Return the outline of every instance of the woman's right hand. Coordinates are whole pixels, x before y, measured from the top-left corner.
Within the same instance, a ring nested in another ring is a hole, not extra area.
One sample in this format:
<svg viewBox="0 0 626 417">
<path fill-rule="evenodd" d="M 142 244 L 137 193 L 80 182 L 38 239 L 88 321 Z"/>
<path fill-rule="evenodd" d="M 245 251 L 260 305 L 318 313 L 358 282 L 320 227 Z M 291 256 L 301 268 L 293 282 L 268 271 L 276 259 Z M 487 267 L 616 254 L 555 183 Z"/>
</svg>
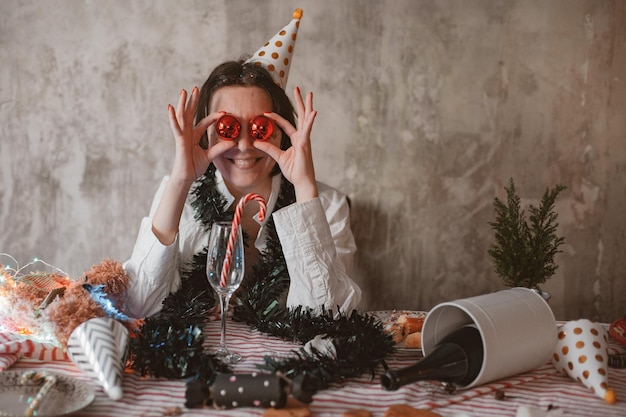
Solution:
<svg viewBox="0 0 626 417">
<path fill-rule="evenodd" d="M 176 110 L 172 105 L 168 105 L 168 111 L 171 129 L 175 139 L 175 156 L 171 174 L 152 220 L 152 231 L 162 244 L 169 245 L 174 242 L 177 234 L 180 220 L 189 189 L 195 180 L 202 176 L 215 157 L 236 145 L 235 142 L 220 141 L 207 149 L 203 149 L 200 145 L 200 139 L 210 126 L 220 117 L 222 113 L 212 113 L 200 121 L 194 127 L 194 116 L 198 101 L 199 92 L 197 87 L 193 88 L 191 96 L 187 101 L 187 92 L 182 89 Z"/>
<path fill-rule="evenodd" d="M 202 175 L 216 156 L 237 145 L 235 141 L 220 141 L 207 149 L 203 149 L 200 145 L 200 139 L 210 126 L 218 120 L 222 113 L 212 113 L 200 121 L 194 126 L 194 116 L 198 102 L 199 90 L 195 86 L 188 101 L 187 98 L 187 91 L 182 89 L 176 110 L 172 105 L 168 105 L 168 110 L 170 126 L 175 138 L 175 156 L 171 174 L 172 179 L 190 185 Z"/>
</svg>

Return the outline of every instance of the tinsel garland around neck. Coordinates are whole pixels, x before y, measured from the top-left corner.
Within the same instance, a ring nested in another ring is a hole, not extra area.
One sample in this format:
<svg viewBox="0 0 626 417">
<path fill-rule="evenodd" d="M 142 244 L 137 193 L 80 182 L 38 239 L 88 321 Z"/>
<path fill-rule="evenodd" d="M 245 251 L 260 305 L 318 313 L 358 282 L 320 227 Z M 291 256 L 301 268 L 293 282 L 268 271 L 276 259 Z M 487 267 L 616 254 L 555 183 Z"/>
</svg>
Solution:
<svg viewBox="0 0 626 417">
<path fill-rule="evenodd" d="M 331 311 L 316 313 L 304 308 L 288 309 L 279 301 L 289 288 L 289 277 L 285 260 L 271 215 L 266 224 L 267 234 L 266 248 L 234 297 L 234 319 L 245 323 L 258 330 L 283 339 L 304 344 L 320 334 L 332 341 L 336 354 L 333 358 L 314 349 L 301 348 L 290 357 L 275 358 L 266 356 L 263 364 L 258 365 L 260 370 L 280 372 L 290 379 L 305 373 L 320 382 L 320 387 L 368 372 L 373 375 L 375 370 L 394 349 L 393 340 L 382 330 L 382 325 L 371 316 L 358 314 L 355 310 L 350 314 L 335 314 Z M 216 303 L 213 291 L 208 284 L 205 271 L 207 249 L 194 256 L 193 264 L 184 267 L 179 290 L 165 298 L 161 312 L 146 319 L 138 335 L 130 342 L 130 358 L 133 369 L 143 375 L 171 378 L 196 378 L 210 385 L 216 372 L 232 371 L 213 355 L 214 348 L 207 346 L 203 333 L 206 318 Z M 195 189 L 194 206 L 197 218 L 208 230 L 214 221 L 232 219 L 232 212 L 227 212 L 226 201 L 217 190 L 215 182 L 215 169 L 212 164 Z M 293 203 L 295 199 L 294 187 L 283 178 L 275 210 Z"/>
</svg>

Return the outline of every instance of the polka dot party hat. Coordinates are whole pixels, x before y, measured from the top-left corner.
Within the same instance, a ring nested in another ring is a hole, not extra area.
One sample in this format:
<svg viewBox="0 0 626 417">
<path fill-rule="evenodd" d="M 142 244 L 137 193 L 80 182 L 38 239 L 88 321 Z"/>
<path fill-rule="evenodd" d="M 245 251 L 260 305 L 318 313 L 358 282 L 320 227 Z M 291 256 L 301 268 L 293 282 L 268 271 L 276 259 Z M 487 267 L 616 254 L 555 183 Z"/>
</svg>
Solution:
<svg viewBox="0 0 626 417">
<path fill-rule="evenodd" d="M 585 319 L 568 322 L 558 329 L 558 341 L 551 360 L 552 364 L 559 370 L 585 385 L 598 396 L 604 399 L 606 403 L 613 404 L 616 400 L 615 392 L 608 384 L 608 333 L 602 325 Z"/>
<path fill-rule="evenodd" d="M 291 22 L 285 26 L 264 45 L 254 53 L 254 55 L 245 62 L 253 62 L 266 68 L 272 76 L 273 80 L 284 89 L 286 87 L 291 61 L 301 17 L 302 17 L 302 9 L 297 8 L 293 13 Z"/>
</svg>

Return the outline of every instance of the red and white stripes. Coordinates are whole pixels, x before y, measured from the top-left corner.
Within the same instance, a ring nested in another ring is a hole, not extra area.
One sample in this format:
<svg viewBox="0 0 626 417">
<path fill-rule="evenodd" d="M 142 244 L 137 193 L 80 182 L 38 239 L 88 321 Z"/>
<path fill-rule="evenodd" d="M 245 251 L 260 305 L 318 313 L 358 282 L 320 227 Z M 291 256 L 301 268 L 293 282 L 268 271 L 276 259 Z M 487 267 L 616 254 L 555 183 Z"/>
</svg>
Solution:
<svg viewBox="0 0 626 417">
<path fill-rule="evenodd" d="M 364 409 L 370 411 L 374 417 L 383 417 L 391 405 L 406 404 L 418 409 L 429 409 L 443 416 L 500 417 L 515 417 L 519 408 L 524 406 L 546 411 L 550 406 L 559 408 L 567 417 L 594 416 L 623 417 L 626 413 L 626 369 L 609 368 L 609 379 L 617 394 L 618 402 L 609 406 L 581 383 L 556 370 L 549 362 L 533 371 L 471 389 L 451 394 L 426 389 L 418 384 L 410 384 L 394 392 L 385 391 L 377 378 L 367 374 L 357 378 L 352 378 L 319 391 L 310 405 L 311 416 L 320 417 L 336 417 L 349 410 Z M 238 408 L 230 410 L 216 410 L 211 407 L 191 409 L 185 409 L 185 380 L 180 379 L 170 380 L 152 377 L 143 377 L 128 370 L 123 377 L 123 398 L 114 402 L 97 384 L 93 384 L 93 377 L 83 372 L 67 359 L 49 360 L 23 357 L 10 367 L 10 371 L 45 371 L 79 379 L 93 385 L 96 395 L 94 402 L 80 412 L 80 416 L 105 417 L 117 415 L 164 415 L 177 407 L 184 411 L 185 417 L 217 416 L 222 417 L 262 417 L 267 410 L 254 408 Z M 263 334 L 240 322 L 230 322 L 229 327 L 229 340 L 245 358 L 233 367 L 234 372 L 247 373 L 259 371 L 258 365 L 263 363 L 267 355 L 277 358 L 294 355 L 302 345 Z M 206 346 L 211 352 L 220 340 L 220 320 L 208 321 L 204 330 Z M 403 367 L 415 362 L 420 357 L 416 352 L 399 351 L 386 360 L 388 366 Z M 15 340 L 0 331 L 0 344 Z M 616 351 L 624 352 L 624 348 L 611 339 L 611 345 Z M 507 395 L 504 399 L 499 399 L 495 394 L 499 390 Z M 12 344 L 3 351 L 13 351 L 19 348 Z"/>
</svg>

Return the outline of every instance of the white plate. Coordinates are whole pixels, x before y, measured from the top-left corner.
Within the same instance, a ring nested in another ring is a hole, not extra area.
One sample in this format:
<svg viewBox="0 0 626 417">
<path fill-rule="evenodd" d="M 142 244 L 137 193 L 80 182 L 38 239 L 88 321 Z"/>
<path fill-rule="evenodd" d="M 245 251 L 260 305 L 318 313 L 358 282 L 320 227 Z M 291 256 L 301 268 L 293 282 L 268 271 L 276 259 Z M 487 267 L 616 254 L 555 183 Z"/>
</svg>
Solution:
<svg viewBox="0 0 626 417">
<path fill-rule="evenodd" d="M 398 316 L 402 314 L 406 314 L 410 317 L 426 317 L 427 313 L 426 311 L 399 310 L 382 310 L 380 311 L 371 311 L 367 313 L 377 318 L 382 324 L 384 329 L 386 324 L 388 324 L 396 321 Z M 421 349 L 417 348 L 406 348 L 403 341 L 396 344 L 396 348 L 408 351 L 421 352 Z"/>
<path fill-rule="evenodd" d="M 39 417 L 60 416 L 67 415 L 82 409 L 89 405 L 95 398 L 94 390 L 84 382 L 73 378 L 47 372 L 47 374 L 56 376 L 56 382 L 42 402 L 38 411 L 35 415 Z M 42 387 L 33 385 L 22 385 L 20 381 L 24 372 L 14 371 L 1 371 L 0 376 L 0 416 L 23 416 L 30 403 Z"/>
</svg>

